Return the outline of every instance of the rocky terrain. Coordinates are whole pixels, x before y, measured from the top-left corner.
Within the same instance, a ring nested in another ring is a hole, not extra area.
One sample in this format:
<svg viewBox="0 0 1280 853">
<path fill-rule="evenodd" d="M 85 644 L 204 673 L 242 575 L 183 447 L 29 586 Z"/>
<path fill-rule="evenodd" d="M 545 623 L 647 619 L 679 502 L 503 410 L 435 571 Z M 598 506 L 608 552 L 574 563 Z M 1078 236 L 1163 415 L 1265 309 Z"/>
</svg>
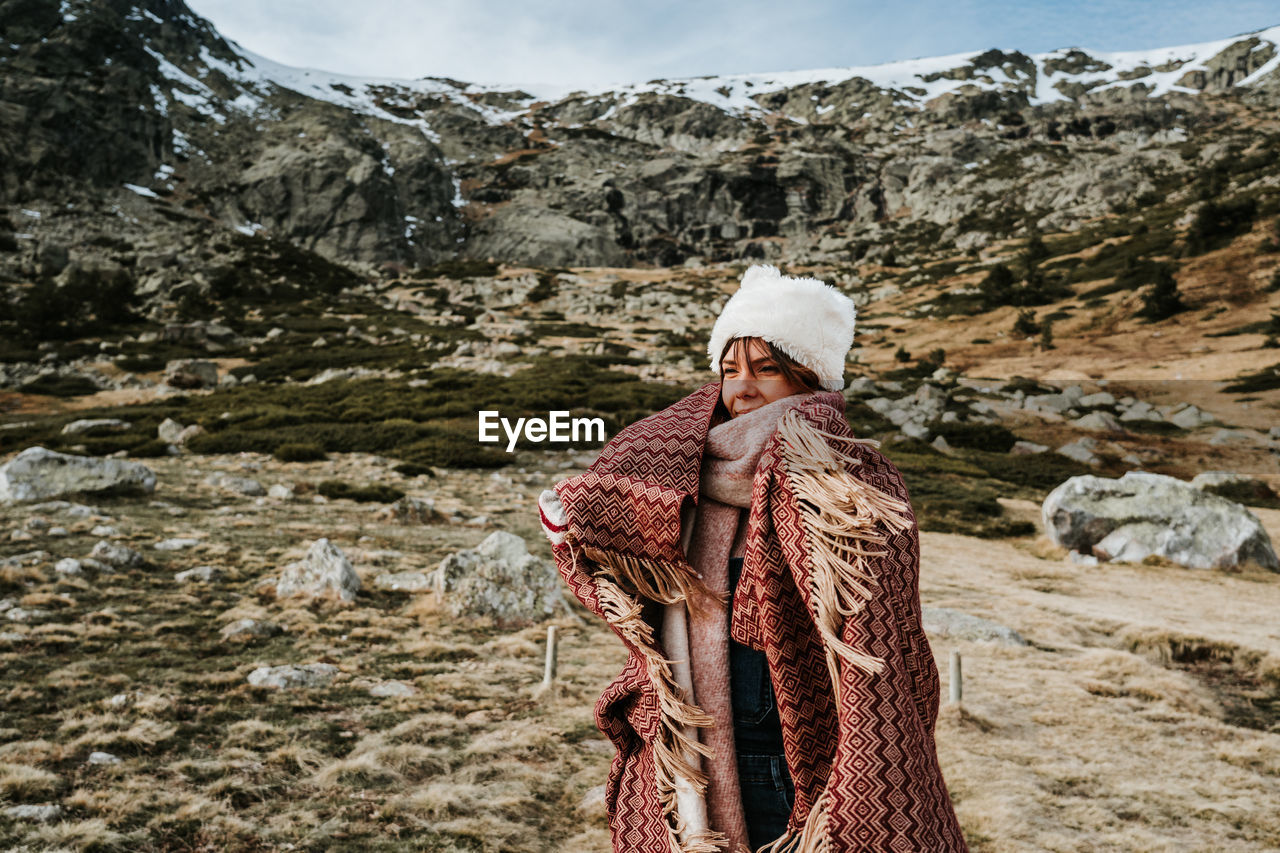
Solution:
<svg viewBox="0 0 1280 853">
<path fill-rule="evenodd" d="M 594 727 L 590 706 L 624 658 L 612 634 L 563 602 L 537 522 L 536 494 L 593 461 L 600 442 L 517 442 L 513 453 L 477 441 L 477 412 L 601 417 L 608 435 L 713 379 L 704 349 L 713 320 L 749 262 L 762 259 L 833 283 L 858 304 L 858 336 L 846 366 L 848 419 L 903 471 L 923 531 L 922 586 L 927 629 L 946 684 L 950 652 L 964 655 L 964 702 L 944 708 L 937 735 L 943 767 L 972 850 L 1185 849 L 1273 850 L 1280 846 L 1280 582 L 1273 548 L 1280 535 L 1280 61 L 1277 28 L 1199 45 L 1112 55 L 1072 48 L 1035 56 L 1008 49 L 869 67 L 657 81 L 604 92 L 534 92 L 441 79 L 383 82 L 287 68 L 239 49 L 179 2 L 0 0 L 0 653 L 0 848 L 20 850 L 246 850 L 607 851 L 601 787 L 612 749 Z M 547 626 L 560 631 L 559 679 L 541 689 Z"/>
</svg>

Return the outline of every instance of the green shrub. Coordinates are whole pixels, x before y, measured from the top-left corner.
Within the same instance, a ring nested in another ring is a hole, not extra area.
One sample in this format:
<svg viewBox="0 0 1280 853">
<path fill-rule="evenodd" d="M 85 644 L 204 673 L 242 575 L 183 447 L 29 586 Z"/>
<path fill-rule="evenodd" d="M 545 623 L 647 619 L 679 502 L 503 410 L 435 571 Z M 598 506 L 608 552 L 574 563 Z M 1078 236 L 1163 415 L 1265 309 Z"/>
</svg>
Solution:
<svg viewBox="0 0 1280 853">
<path fill-rule="evenodd" d="M 1247 505 L 1267 508 L 1280 509 L 1280 497 L 1267 483 L 1260 481 L 1251 482 L 1231 482 L 1218 484 L 1205 487 L 1204 491 L 1219 495 L 1230 500 Z"/>
<path fill-rule="evenodd" d="M 1187 239 L 1187 252 L 1193 256 L 1227 245 L 1233 237 L 1250 230 L 1257 213 L 1257 201 L 1251 198 L 1220 202 L 1206 201 L 1199 210 L 1188 232 Z"/>
<path fill-rule="evenodd" d="M 391 503 L 403 497 L 405 493 L 401 490 L 391 486 L 380 484 L 372 484 L 365 486 L 357 486 L 338 480 L 326 480 L 317 485 L 317 492 L 328 499 L 349 499 L 361 502 L 372 502 Z"/>
<path fill-rule="evenodd" d="M 1161 265 L 1156 275 L 1156 279 L 1151 288 L 1144 293 L 1143 304 L 1136 315 L 1156 322 L 1186 310 L 1188 306 L 1182 301 L 1177 284 L 1168 265 Z"/>
<path fill-rule="evenodd" d="M 1031 309 L 1025 308 L 1019 310 L 1018 314 L 1013 327 L 1013 331 L 1018 334 L 1024 336 L 1031 336 L 1035 334 L 1039 327 L 1035 319 L 1035 312 Z"/>
<path fill-rule="evenodd" d="M 283 462 L 304 462 L 324 460 L 326 456 L 324 448 L 319 444 L 312 442 L 286 442 L 276 447 L 273 453 L 274 457 Z"/>
<path fill-rule="evenodd" d="M 17 390 L 23 393 L 32 394 L 38 394 L 61 397 L 68 397 L 95 394 L 98 390 L 97 385 L 87 378 L 80 376 L 51 375 L 35 379 L 20 386 Z"/>
<path fill-rule="evenodd" d="M 418 463 L 402 463 L 394 467 L 393 471 L 407 477 L 427 476 L 434 477 L 435 472 L 430 466 Z"/>
<path fill-rule="evenodd" d="M 996 424 L 974 423 L 957 421 L 948 423 L 936 421 L 927 425 L 931 432 L 943 436 L 947 443 L 954 447 L 981 449 L 997 453 L 1004 453 L 1009 451 L 1019 438 L 1004 425 Z"/>
<path fill-rule="evenodd" d="M 151 439 L 144 443 L 129 449 L 129 456 L 140 458 L 153 458 L 169 456 L 169 443 L 159 439 Z"/>
<path fill-rule="evenodd" d="M 442 277 L 457 280 L 475 277 L 490 277 L 498 275 L 499 271 L 498 264 L 489 261 L 470 259 L 456 259 L 443 262 L 422 270 L 421 275 L 426 278 L 437 278 Z"/>
<path fill-rule="evenodd" d="M 1091 467 L 1051 451 L 1035 454 L 1016 454 L 975 449 L 969 453 L 973 463 L 981 467 L 987 475 L 997 480 L 1033 489 L 1046 495 L 1050 491 L 1072 476 L 1095 473 Z"/>
</svg>

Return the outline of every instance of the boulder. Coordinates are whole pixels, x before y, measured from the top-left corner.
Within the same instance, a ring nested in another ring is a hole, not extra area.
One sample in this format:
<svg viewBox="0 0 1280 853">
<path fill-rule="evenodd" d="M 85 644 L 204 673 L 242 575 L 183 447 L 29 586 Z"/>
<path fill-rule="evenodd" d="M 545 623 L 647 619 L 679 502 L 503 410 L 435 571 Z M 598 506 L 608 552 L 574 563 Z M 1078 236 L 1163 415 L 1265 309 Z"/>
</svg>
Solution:
<svg viewBox="0 0 1280 853">
<path fill-rule="evenodd" d="M 1280 566 L 1266 530 L 1252 513 L 1237 503 L 1203 491 L 1177 478 L 1141 471 L 1130 471 L 1117 480 L 1088 475 L 1074 476 L 1053 490 L 1042 505 L 1042 518 L 1047 535 L 1056 544 L 1109 561 L 1138 562 L 1153 554 L 1190 568 L 1235 568 L 1249 562 L 1279 572 Z"/>
<path fill-rule="evenodd" d="M 217 365 L 213 362 L 201 359 L 178 359 L 170 361 L 166 364 L 164 382 L 172 388 L 187 389 L 212 388 L 217 386 L 218 382 Z"/>
<path fill-rule="evenodd" d="M 492 617 L 503 623 L 529 623 L 553 616 L 558 607 L 565 607 L 559 575 L 549 562 L 528 553 L 524 539 L 505 531 L 495 531 L 473 549 L 465 549 L 445 557 L 432 575 L 433 587 L 448 611 L 456 617 Z"/>
<path fill-rule="evenodd" d="M 276 584 L 276 595 L 280 598 L 296 595 L 316 596 L 333 595 L 344 601 L 353 601 L 361 588 L 361 581 L 345 554 L 327 538 L 321 538 L 312 543 L 304 559 L 286 566 Z"/>
<path fill-rule="evenodd" d="M 77 493 L 154 493 L 156 479 L 154 472 L 140 463 L 111 458 L 103 458 L 66 454 L 35 446 L 26 449 L 0 467 L 0 503 L 41 500 Z"/>
<path fill-rule="evenodd" d="M 931 607 L 924 607 L 922 613 L 922 625 L 927 633 L 940 637 L 961 640 L 995 642 L 1003 645 L 1024 646 L 1028 643 L 1014 630 L 997 622 L 949 608 Z"/>
</svg>

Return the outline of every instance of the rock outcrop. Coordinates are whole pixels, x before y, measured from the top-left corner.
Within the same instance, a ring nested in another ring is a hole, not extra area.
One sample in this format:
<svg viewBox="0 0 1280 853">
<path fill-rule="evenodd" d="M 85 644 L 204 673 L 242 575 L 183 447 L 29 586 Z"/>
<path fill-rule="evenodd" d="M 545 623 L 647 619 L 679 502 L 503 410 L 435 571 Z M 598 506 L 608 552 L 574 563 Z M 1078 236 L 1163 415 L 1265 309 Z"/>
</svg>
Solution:
<svg viewBox="0 0 1280 853">
<path fill-rule="evenodd" d="M 529 554 L 524 539 L 504 531 L 495 531 L 473 549 L 464 549 L 444 558 L 432 576 L 433 588 L 447 610 L 456 617 L 491 617 L 505 624 L 530 623 L 554 616 L 558 609 L 566 607 L 561 590 L 562 583 L 555 569 L 545 560 Z"/>
<path fill-rule="evenodd" d="M 1268 534 L 1255 515 L 1237 503 L 1204 491 L 1176 478 L 1142 471 L 1131 471 L 1116 480 L 1089 475 L 1075 476 L 1055 488 L 1043 501 L 1042 518 L 1046 532 L 1053 543 L 1096 557 L 1102 561 L 1140 562 L 1152 554 L 1191 568 L 1234 569 L 1250 563 L 1278 572 L 1280 565 Z"/>
<path fill-rule="evenodd" d="M 35 446 L 26 449 L 0 467 L 0 503 L 43 500 L 81 493 L 119 493 L 148 494 L 154 492 L 156 481 L 155 473 L 140 463 L 111 458 L 70 455 Z"/>
</svg>

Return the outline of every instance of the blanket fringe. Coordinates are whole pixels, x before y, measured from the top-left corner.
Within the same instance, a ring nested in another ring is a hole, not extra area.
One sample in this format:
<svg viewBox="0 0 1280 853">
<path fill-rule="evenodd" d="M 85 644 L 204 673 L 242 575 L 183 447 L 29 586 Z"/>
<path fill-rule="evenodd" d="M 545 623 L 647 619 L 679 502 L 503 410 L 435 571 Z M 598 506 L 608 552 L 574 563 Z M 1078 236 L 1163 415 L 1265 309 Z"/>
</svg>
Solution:
<svg viewBox="0 0 1280 853">
<path fill-rule="evenodd" d="M 669 661 L 659 653 L 655 645 L 652 626 L 643 619 L 643 609 L 639 602 L 611 577 L 614 564 L 605 562 L 592 576 L 602 611 L 608 621 L 643 656 L 649 680 L 659 704 L 660 731 L 652 743 L 657 793 L 665 816 L 672 853 L 723 853 L 730 841 L 721 833 L 704 830 L 688 832 L 677 806 L 677 785 L 682 781 L 701 795 L 705 794 L 708 778 L 698 765 L 698 756 L 711 757 L 713 750 L 686 729 L 712 726 L 715 720 L 700 708 L 687 702 L 684 692 L 674 680 Z M 582 546 L 583 554 L 595 562 L 597 553 L 617 554 Z M 577 553 L 574 549 L 572 556 L 576 567 Z"/>
<path fill-rule="evenodd" d="M 583 545 L 584 554 L 594 562 L 608 569 L 615 579 L 641 596 L 662 604 L 674 604 L 685 600 L 691 608 L 696 609 L 707 601 L 717 601 L 722 607 L 727 605 L 727 597 L 714 595 L 687 566 L 669 560 L 645 559 L 610 549 L 604 549 Z"/>
<path fill-rule="evenodd" d="M 893 533 L 909 527 L 909 505 L 850 474 L 847 466 L 860 464 L 860 460 L 830 446 L 825 437 L 855 443 L 872 444 L 872 440 L 853 439 L 817 429 L 793 409 L 782 415 L 778 430 L 783 440 L 783 453 L 789 485 L 795 495 L 808 535 L 811 569 L 810 582 L 815 601 L 816 625 L 823 638 L 836 702 L 840 699 L 839 660 L 870 674 L 881 672 L 885 661 L 859 651 L 840 639 L 843 620 L 861 611 L 878 582 L 870 568 L 869 559 L 887 553 L 866 546 L 886 544 L 888 535 L 875 529 L 881 521 Z"/>
<path fill-rule="evenodd" d="M 799 833 L 790 830 L 775 841 L 759 849 L 756 853 L 828 853 L 830 847 L 827 832 L 828 807 L 829 801 L 825 787 L 813 804 L 804 824 Z"/>
</svg>

